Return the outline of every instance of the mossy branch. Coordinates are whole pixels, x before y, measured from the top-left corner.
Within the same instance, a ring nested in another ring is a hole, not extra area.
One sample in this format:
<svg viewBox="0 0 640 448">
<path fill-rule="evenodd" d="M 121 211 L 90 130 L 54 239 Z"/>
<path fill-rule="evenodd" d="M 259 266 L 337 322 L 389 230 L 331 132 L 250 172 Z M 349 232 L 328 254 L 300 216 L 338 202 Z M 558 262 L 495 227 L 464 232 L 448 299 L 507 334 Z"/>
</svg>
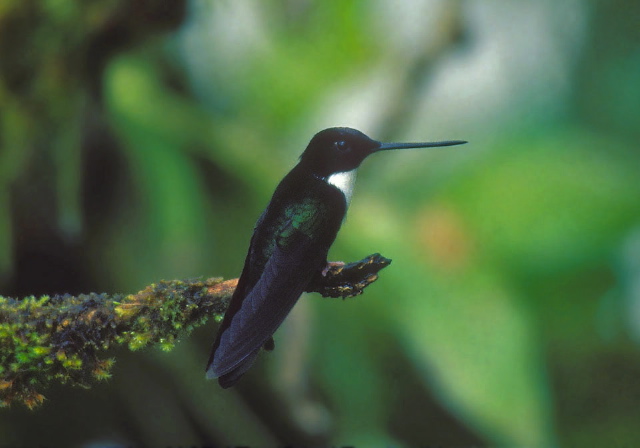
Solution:
<svg viewBox="0 0 640 448">
<path fill-rule="evenodd" d="M 127 345 L 132 351 L 154 344 L 165 350 L 170 350 L 179 337 L 187 334 L 212 316 L 217 319 L 222 318 L 237 284 L 237 279 L 223 281 L 220 277 L 205 280 L 186 280 L 164 281 L 150 285 L 138 293 L 127 295 L 91 294 L 31 297 L 20 299 L 0 297 L 0 406 L 7 406 L 14 402 L 21 402 L 31 409 L 41 404 L 45 398 L 41 392 L 52 382 L 56 381 L 88 388 L 93 380 L 103 380 L 109 378 L 114 359 L 100 357 L 101 352 L 118 345 Z M 378 272 L 392 261 L 375 253 L 358 262 L 331 267 L 326 276 L 318 276 L 309 287 L 309 292 L 317 292 L 326 297 L 351 297 L 361 294 L 364 288 L 376 280 Z"/>
</svg>

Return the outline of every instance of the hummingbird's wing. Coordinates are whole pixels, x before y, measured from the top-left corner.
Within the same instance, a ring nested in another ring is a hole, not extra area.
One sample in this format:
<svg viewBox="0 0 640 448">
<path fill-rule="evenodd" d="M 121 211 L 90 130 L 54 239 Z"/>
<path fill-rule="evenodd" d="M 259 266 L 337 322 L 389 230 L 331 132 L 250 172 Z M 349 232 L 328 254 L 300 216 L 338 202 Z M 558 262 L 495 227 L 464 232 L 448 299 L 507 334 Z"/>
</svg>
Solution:
<svg viewBox="0 0 640 448">
<path fill-rule="evenodd" d="M 228 310 L 234 312 L 226 328 L 222 328 L 218 336 L 207 372 L 207 377 L 219 377 L 220 384 L 224 387 L 231 387 L 251 365 L 260 349 L 278 328 L 289 313 L 315 273 L 321 268 L 326 258 L 326 252 L 311 237 L 291 226 L 283 231 L 259 279 L 243 299 L 236 300 L 235 293 L 232 302 L 236 309 Z M 238 286 L 239 292 L 242 296 L 247 285 L 241 285 L 242 278 Z"/>
</svg>

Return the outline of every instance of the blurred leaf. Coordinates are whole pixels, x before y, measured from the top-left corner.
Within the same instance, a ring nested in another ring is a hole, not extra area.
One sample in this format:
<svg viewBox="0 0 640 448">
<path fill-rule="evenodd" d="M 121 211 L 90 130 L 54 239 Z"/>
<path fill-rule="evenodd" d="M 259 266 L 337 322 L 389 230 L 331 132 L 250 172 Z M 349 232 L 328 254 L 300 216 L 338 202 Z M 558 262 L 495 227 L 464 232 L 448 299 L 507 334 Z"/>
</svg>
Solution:
<svg viewBox="0 0 640 448">
<path fill-rule="evenodd" d="M 428 249 L 417 238 L 417 233 L 411 230 L 411 220 L 400 221 L 403 213 L 366 197 L 366 205 L 351 216 L 350 228 L 359 232 L 348 236 L 350 244 L 394 252 L 393 263 L 377 286 L 384 289 L 381 300 L 367 299 L 385 308 L 384 315 L 391 319 L 392 331 L 402 340 L 408 355 L 423 375 L 424 380 L 445 405 L 495 444 L 543 446 L 553 442 L 552 405 L 542 360 L 533 325 L 527 312 L 514 292 L 505 286 L 498 275 L 488 267 L 475 266 L 469 262 L 442 267 L 429 260 Z"/>
<path fill-rule="evenodd" d="M 374 346 L 381 329 L 388 325 L 375 310 L 373 298 L 367 295 L 346 300 L 325 300 L 314 303 L 319 327 L 316 346 L 313 351 L 329 399 L 330 407 L 334 408 L 334 443 L 343 445 L 364 446 L 384 444 L 394 446 L 398 444 L 387 431 L 389 404 L 391 389 L 383 376 L 378 364 L 379 353 Z M 310 297 L 306 300 L 314 300 Z"/>
<path fill-rule="evenodd" d="M 208 208 L 205 192 L 194 162 L 187 150 L 190 135 L 179 127 L 191 118 L 202 120 L 190 109 L 176 101 L 159 88 L 154 72 L 144 62 L 124 57 L 116 61 L 109 70 L 107 80 L 109 104 L 112 119 L 117 133 L 126 145 L 125 153 L 134 172 L 140 194 L 139 199 L 145 211 L 143 220 L 137 223 L 140 227 L 134 231 L 128 222 L 126 232 L 127 238 L 117 240 L 123 243 L 122 253 L 130 252 L 131 247 L 140 246 L 135 252 L 139 258 L 123 257 L 139 267 L 146 265 L 142 260 L 162 260 L 166 270 L 173 275 L 194 275 L 194 270 L 200 263 L 199 242 L 206 240 L 207 226 L 206 212 Z M 188 126 L 198 129 L 200 122 Z"/>
<path fill-rule="evenodd" d="M 453 193 L 444 194 L 458 205 L 485 256 L 498 256 L 509 269 L 519 268 L 524 271 L 555 272 L 588 260 L 602 257 L 630 226 L 640 218 L 640 185 L 637 181 L 638 160 L 628 160 L 623 152 L 617 153 L 611 148 L 616 144 L 592 134 L 568 133 L 537 140 L 530 143 L 516 142 L 473 166 L 467 173 L 459 173 L 453 182 Z"/>
<path fill-rule="evenodd" d="M 531 446 L 548 446 L 553 440 L 551 401 L 540 351 L 530 318 L 511 291 L 505 288 L 496 277 L 488 273 L 479 272 L 449 278 L 446 282 L 435 280 L 431 292 L 417 283 L 411 292 L 414 301 L 406 301 L 398 315 L 401 334 L 420 369 L 442 400 L 495 443 L 508 445 Z"/>
</svg>

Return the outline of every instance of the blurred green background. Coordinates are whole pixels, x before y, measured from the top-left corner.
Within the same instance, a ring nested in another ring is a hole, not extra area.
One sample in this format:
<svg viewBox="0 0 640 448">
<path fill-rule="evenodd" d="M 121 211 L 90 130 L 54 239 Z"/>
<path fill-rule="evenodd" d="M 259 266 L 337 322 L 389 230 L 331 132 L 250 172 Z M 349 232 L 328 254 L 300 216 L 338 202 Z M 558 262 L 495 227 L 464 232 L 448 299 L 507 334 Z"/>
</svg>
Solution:
<svg viewBox="0 0 640 448">
<path fill-rule="evenodd" d="M 46 403 L 33 413 L 18 405 L 0 411 L 0 445 L 115 446 L 222 445 L 489 446 L 632 446 L 640 443 L 640 72 L 640 1 L 356 1 L 0 0 L 0 293 L 11 296 L 97 291 L 134 292 L 159 279 L 239 275 L 254 223 L 276 187 L 316 131 L 331 126 L 351 126 L 384 141 L 466 139 L 466 147 L 378 155 L 363 163 L 349 215 L 329 256 L 350 262 L 377 251 L 394 260 L 363 296 L 345 302 L 305 295 L 276 335 L 276 351 L 262 356 L 236 388 L 225 391 L 203 374 L 215 327 L 213 321 L 180 342 L 172 352 L 118 350 L 112 379 L 89 390 L 60 386 L 48 390 Z"/>
</svg>

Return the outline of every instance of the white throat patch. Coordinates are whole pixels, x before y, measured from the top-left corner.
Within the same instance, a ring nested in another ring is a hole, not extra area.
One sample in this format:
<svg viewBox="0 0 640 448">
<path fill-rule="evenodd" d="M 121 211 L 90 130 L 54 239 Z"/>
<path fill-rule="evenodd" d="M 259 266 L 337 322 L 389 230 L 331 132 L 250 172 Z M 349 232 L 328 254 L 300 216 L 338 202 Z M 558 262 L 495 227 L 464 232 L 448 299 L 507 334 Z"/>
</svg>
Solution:
<svg viewBox="0 0 640 448">
<path fill-rule="evenodd" d="M 349 206 L 351 199 L 353 191 L 355 181 L 356 177 L 356 169 L 351 170 L 351 171 L 335 173 L 327 177 L 326 180 L 327 183 L 334 186 L 340 190 L 344 195 L 346 199 L 347 206 Z"/>
</svg>

